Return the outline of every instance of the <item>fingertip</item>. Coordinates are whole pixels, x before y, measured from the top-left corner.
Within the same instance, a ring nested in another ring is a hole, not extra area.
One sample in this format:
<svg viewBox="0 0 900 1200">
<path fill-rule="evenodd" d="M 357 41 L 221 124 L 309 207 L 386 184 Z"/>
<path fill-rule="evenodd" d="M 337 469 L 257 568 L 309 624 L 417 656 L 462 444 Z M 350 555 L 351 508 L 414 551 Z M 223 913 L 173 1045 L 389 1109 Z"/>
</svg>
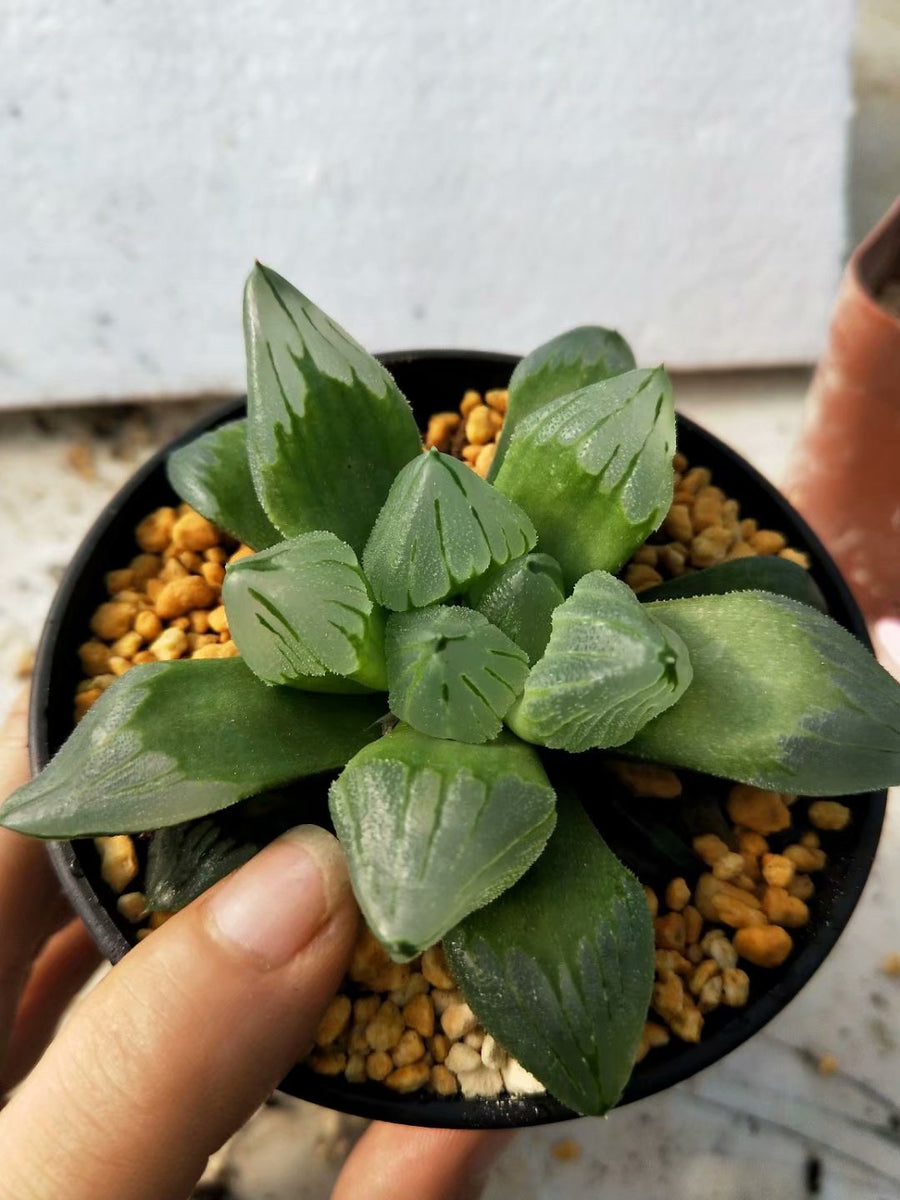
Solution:
<svg viewBox="0 0 900 1200">
<path fill-rule="evenodd" d="M 236 953 L 248 956 L 266 969 L 282 967 L 306 949 L 351 897 L 350 882 L 346 861 L 335 837 L 313 824 L 296 827 L 275 841 L 213 891 L 205 906 L 207 922 L 215 938 Z"/>
</svg>

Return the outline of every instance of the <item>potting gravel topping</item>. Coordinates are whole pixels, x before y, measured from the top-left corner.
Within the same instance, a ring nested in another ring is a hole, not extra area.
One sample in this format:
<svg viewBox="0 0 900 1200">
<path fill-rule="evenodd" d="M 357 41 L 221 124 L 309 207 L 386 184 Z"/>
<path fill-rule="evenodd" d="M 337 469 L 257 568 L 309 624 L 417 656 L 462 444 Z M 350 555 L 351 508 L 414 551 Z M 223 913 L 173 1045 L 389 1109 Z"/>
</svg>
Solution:
<svg viewBox="0 0 900 1200">
<path fill-rule="evenodd" d="M 828 617 L 805 554 L 759 524 L 676 449 L 672 386 L 662 368 L 639 369 L 620 335 L 590 326 L 561 335 L 520 362 L 507 389 L 465 393 L 459 411 L 432 416 L 421 447 L 409 407 L 386 370 L 278 274 L 257 266 L 247 286 L 248 413 L 174 452 L 169 476 L 183 503 L 149 513 L 136 529 L 138 555 L 106 578 L 109 597 L 96 611 L 80 654 L 85 676 L 75 698 L 76 729 L 51 763 L 3 807 L 2 824 L 42 837 L 96 837 L 102 875 L 139 939 L 297 820 L 333 821 L 366 921 L 347 977 L 324 1016 L 306 1064 L 314 1072 L 396 1091 L 468 1098 L 549 1093 L 577 1112 L 602 1114 L 616 1103 L 637 1060 L 674 1039 L 694 1044 L 787 960 L 812 919 L 816 875 L 853 815 L 839 797 L 900 781 L 900 690 L 863 647 Z M 566 763 L 591 753 L 591 792 L 571 786 Z"/>
</svg>

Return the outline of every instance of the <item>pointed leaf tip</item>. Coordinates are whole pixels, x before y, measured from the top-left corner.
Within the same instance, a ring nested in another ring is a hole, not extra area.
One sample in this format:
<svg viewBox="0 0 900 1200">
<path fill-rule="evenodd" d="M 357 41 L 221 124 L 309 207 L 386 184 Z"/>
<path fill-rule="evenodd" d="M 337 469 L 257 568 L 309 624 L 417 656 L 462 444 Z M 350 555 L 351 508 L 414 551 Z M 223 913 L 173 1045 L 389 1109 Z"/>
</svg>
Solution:
<svg viewBox="0 0 900 1200">
<path fill-rule="evenodd" d="M 354 753 L 378 735 L 383 698 L 312 696 L 292 689 L 264 687 L 240 659 L 160 662 L 132 668 L 101 695 L 45 769 L 10 797 L 0 811 L 0 825 L 44 838 L 68 838 L 155 830 L 226 808 L 239 800 L 298 779 L 342 766 Z"/>
<path fill-rule="evenodd" d="M 255 550 L 262 550 L 280 540 L 281 536 L 269 520 L 256 494 L 249 466 L 246 419 L 239 419 L 219 426 L 176 450 L 169 456 L 166 466 L 168 480 L 178 495 L 214 524 Z"/>
<path fill-rule="evenodd" d="M 559 560 L 568 586 L 572 588 L 581 576 L 597 569 L 615 572 L 662 521 L 672 501 L 674 476 L 671 462 L 675 447 L 675 424 L 672 388 L 664 370 L 632 370 L 553 400 L 537 409 L 517 428 L 496 477 L 495 487 L 523 507 L 536 527 L 542 550 Z"/>
<path fill-rule="evenodd" d="M 287 537 L 318 530 L 333 531 L 360 553 L 397 471 L 421 451 L 421 440 L 412 411 L 388 372 L 335 322 L 275 271 L 261 265 L 251 271 L 245 290 L 244 315 L 248 381 L 249 458 L 257 492 L 272 523 Z"/>
<path fill-rule="evenodd" d="M 576 800 L 564 794 L 559 796 L 557 825 L 542 855 L 528 873 L 495 901 L 470 916 L 444 937 L 444 948 L 453 973 L 478 1019 L 521 1064 L 547 1087 L 550 1093 L 579 1113 L 602 1116 L 617 1102 L 631 1073 L 647 1014 L 654 974 L 654 939 L 649 909 L 640 883 L 612 854 Z"/>
<path fill-rule="evenodd" d="M 535 349 L 517 364 L 510 380 L 508 410 L 487 479 L 494 480 L 505 456 L 513 434 L 522 422 L 540 407 L 559 397 L 635 368 L 636 364 L 632 350 L 618 332 L 599 326 L 582 326 L 567 331 Z"/>
<path fill-rule="evenodd" d="M 532 548 L 537 538 L 527 514 L 475 474 L 467 464 L 433 449 L 409 462 L 397 475 L 363 554 L 363 567 L 377 600 L 395 611 L 429 606 L 460 592 L 495 565 L 515 559 Z"/>
<path fill-rule="evenodd" d="M 876 790 L 900 783 L 900 686 L 853 635 L 812 607 L 772 593 L 742 591 L 653 602 L 644 606 L 687 645 L 694 673 L 693 683 L 679 703 L 644 726 L 626 746 L 628 753 L 655 762 L 684 767 L 772 790 L 814 795 L 841 795 Z"/>
</svg>

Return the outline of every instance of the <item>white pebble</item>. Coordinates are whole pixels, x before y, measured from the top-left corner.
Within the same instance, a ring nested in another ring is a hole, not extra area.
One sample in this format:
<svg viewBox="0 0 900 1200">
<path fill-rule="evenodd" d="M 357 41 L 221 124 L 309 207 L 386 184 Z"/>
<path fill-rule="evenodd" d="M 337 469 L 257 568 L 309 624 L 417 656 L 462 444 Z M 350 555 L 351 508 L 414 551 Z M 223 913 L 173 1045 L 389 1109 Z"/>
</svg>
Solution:
<svg viewBox="0 0 900 1200">
<path fill-rule="evenodd" d="M 459 1077 L 459 1084 L 464 1097 L 468 1098 L 497 1096 L 504 1088 L 503 1078 L 499 1070 L 480 1065 L 474 1070 L 463 1072 Z"/>
<path fill-rule="evenodd" d="M 547 1089 L 515 1059 L 509 1058 L 506 1064 L 502 1069 L 502 1077 L 507 1091 L 512 1095 L 527 1095 L 544 1093 Z"/>
<path fill-rule="evenodd" d="M 462 1042 L 457 1042 L 452 1045 L 445 1060 L 445 1064 L 453 1073 L 458 1075 L 478 1068 L 483 1064 L 479 1052 Z"/>
</svg>

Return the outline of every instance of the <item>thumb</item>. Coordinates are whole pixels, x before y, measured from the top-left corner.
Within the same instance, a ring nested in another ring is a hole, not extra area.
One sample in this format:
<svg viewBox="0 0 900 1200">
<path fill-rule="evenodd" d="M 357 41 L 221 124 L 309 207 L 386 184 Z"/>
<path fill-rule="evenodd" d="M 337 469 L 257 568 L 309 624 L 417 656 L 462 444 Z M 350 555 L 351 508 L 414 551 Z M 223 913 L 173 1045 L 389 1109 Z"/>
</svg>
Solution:
<svg viewBox="0 0 900 1200">
<path fill-rule="evenodd" d="M 337 989 L 353 945 L 358 919 L 343 855 L 335 838 L 317 827 L 305 825 L 284 836 L 168 922 L 125 957 L 80 1006 L 0 1117 L 0 1200 L 90 1199 L 115 1195 L 118 1200 L 183 1200 L 202 1171 L 208 1156 L 247 1119 L 310 1044 L 323 1009 Z"/>
</svg>

